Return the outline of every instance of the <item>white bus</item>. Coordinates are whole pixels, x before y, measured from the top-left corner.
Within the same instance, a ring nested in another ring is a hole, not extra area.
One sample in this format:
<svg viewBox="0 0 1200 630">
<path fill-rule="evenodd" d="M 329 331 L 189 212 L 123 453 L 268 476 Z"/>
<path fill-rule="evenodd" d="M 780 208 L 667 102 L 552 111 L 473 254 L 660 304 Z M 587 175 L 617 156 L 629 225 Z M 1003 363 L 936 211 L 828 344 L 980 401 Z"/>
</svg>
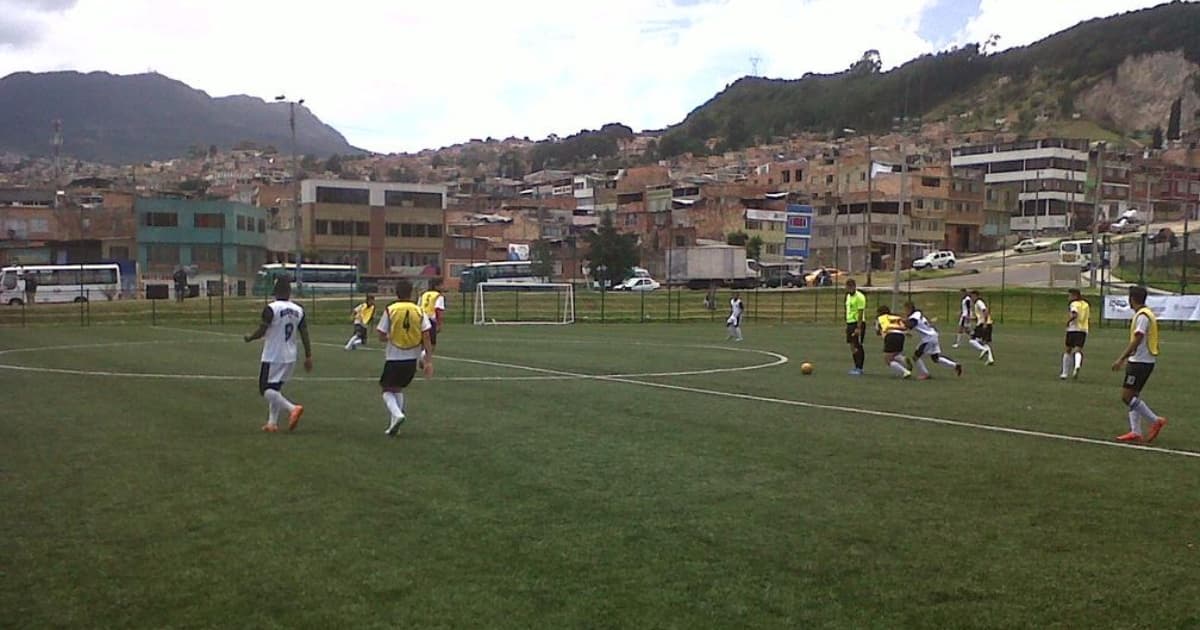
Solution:
<svg viewBox="0 0 1200 630">
<path fill-rule="evenodd" d="M 0 303 L 11 305 L 26 304 L 31 298 L 37 303 L 81 302 L 98 299 L 112 300 L 118 296 L 121 288 L 120 267 L 116 264 L 81 264 L 77 265 L 30 265 L 7 267 L 0 270 Z M 34 278 L 36 287 L 31 297 L 27 284 L 29 278 Z"/>
<path fill-rule="evenodd" d="M 361 292 L 357 265 L 337 264 L 303 263 L 301 267 L 301 287 L 306 295 L 311 292 L 322 293 L 340 293 Z M 255 289 L 255 295 L 264 296 L 269 295 L 273 289 L 276 279 L 281 276 L 287 277 L 295 284 L 295 263 L 273 263 L 263 265 L 258 272 Z"/>
<path fill-rule="evenodd" d="M 505 261 L 476 263 L 460 271 L 461 290 L 465 292 L 472 291 L 479 282 L 499 282 L 516 284 L 539 283 L 549 282 L 548 278 L 533 275 L 533 264 L 530 260 L 523 261 Z"/>
</svg>

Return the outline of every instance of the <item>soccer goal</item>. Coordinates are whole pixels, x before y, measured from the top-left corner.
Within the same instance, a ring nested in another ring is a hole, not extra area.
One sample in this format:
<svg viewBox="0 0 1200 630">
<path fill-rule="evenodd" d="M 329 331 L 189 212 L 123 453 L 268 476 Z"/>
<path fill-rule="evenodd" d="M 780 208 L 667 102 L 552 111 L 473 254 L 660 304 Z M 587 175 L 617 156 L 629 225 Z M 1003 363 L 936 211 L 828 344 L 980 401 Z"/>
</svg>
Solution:
<svg viewBox="0 0 1200 630">
<path fill-rule="evenodd" d="M 519 283 L 483 282 L 476 285 L 474 304 L 474 325 L 572 324 L 575 320 L 574 286 L 567 283 Z"/>
</svg>

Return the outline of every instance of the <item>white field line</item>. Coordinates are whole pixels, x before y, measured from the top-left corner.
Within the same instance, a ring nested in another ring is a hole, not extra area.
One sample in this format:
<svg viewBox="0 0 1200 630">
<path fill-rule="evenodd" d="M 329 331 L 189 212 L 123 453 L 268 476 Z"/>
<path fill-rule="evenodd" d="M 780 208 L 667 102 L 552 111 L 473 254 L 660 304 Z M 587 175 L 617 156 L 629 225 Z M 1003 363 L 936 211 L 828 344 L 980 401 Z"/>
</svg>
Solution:
<svg viewBox="0 0 1200 630">
<path fill-rule="evenodd" d="M 779 366 L 788 362 L 788 357 L 774 352 L 743 348 L 716 346 L 690 346 L 692 347 L 744 353 L 765 355 L 774 360 L 765 363 L 727 368 L 714 368 L 684 371 L 598 375 L 585 375 L 566 372 L 533 376 L 476 376 L 442 377 L 437 380 L 454 382 L 493 381 L 544 381 L 607 378 L 636 378 L 705 375 L 749 371 Z M 90 376 L 163 379 L 236 381 L 241 380 L 256 380 L 258 376 L 242 375 L 204 375 L 173 373 L 124 372 L 0 364 L 0 369 L 27 372 Z M 194 340 L 180 341 L 152 340 L 146 341 L 58 346 L 27 347 L 0 351 L 0 356 L 12 353 L 69 350 L 169 343 L 199 343 Z M 513 364 L 505 364 L 448 356 L 439 354 L 438 359 L 494 367 L 531 371 L 541 371 L 537 368 Z M 343 377 L 297 376 L 293 380 L 312 382 L 375 382 L 378 377 Z M 218 336 L 232 340 L 238 334 L 167 327 L 159 327 L 168 330 L 200 333 Z M 338 344 L 314 341 L 314 345 L 326 347 L 345 348 Z"/>
<path fill-rule="evenodd" d="M 583 374 L 551 369 L 488 361 L 458 359 L 467 362 L 483 365 L 528 371 L 564 379 L 589 379 L 718 397 L 852 414 L 904 420 L 1005 434 L 1133 450 L 1194 458 L 1200 458 L 1200 452 L 1164 448 L 1146 445 L 1130 444 L 1092 438 L 977 423 L 919 415 L 777 398 L 679 385 L 638 380 L 628 377 Z M 202 331 L 210 334 L 226 336 L 237 336 L 231 334 Z M 24 366 L 0 366 L 4 369 L 18 368 L 22 370 Z M 242 377 L 211 377 L 225 379 Z M 193 332 L 189 329 L 170 329 Z M 338 344 L 321 344 L 333 346 Z"/>
</svg>

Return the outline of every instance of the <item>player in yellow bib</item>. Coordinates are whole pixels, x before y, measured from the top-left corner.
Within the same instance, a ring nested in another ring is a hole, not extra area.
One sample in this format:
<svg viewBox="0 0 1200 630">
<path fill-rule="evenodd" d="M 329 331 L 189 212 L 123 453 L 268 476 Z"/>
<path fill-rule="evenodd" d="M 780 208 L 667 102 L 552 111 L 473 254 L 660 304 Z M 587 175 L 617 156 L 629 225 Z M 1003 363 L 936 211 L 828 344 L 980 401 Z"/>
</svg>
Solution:
<svg viewBox="0 0 1200 630">
<path fill-rule="evenodd" d="M 884 363 L 904 379 L 911 377 L 911 369 L 897 359 L 898 356 L 903 354 L 906 331 L 906 326 L 904 318 L 891 314 L 889 306 L 880 306 L 877 310 L 877 319 L 875 329 L 877 335 L 883 337 L 884 343 L 883 347 Z"/>
<path fill-rule="evenodd" d="M 411 282 L 403 279 L 396 284 L 396 301 L 389 305 L 381 317 L 377 329 L 380 341 L 385 343 L 385 364 L 379 381 L 382 391 L 382 396 L 390 415 L 386 435 L 394 437 L 405 418 L 405 397 L 404 390 L 412 381 L 416 371 L 418 360 L 424 357 L 423 370 L 426 378 L 432 377 L 433 368 L 433 350 L 430 337 L 432 324 L 419 306 L 411 301 L 413 288 Z"/>
<path fill-rule="evenodd" d="M 1125 364 L 1125 376 L 1122 386 L 1122 400 L 1128 407 L 1129 432 L 1117 437 L 1118 441 L 1136 443 L 1143 441 L 1142 419 L 1152 422 L 1149 432 L 1145 437 L 1145 442 L 1153 442 L 1167 422 L 1167 418 L 1156 415 L 1142 398 L 1142 391 L 1154 369 L 1159 351 L 1159 331 L 1156 315 L 1146 305 L 1147 291 L 1144 287 L 1134 286 L 1129 288 L 1129 305 L 1135 312 L 1131 321 L 1129 341 L 1124 351 L 1112 365 L 1112 370 L 1117 371 Z"/>
<path fill-rule="evenodd" d="M 1060 374 L 1060 379 L 1067 379 L 1069 371 L 1074 378 L 1078 378 L 1083 359 L 1083 350 L 1089 330 L 1090 306 L 1088 302 L 1082 298 L 1081 292 L 1077 289 L 1070 289 L 1068 309 L 1069 315 L 1066 324 L 1065 351 L 1062 357 L 1062 370 Z"/>
<path fill-rule="evenodd" d="M 432 326 L 430 332 L 431 344 L 436 350 L 437 338 L 443 324 L 443 314 L 445 310 L 445 298 L 440 290 L 441 278 L 434 278 L 429 281 L 428 289 L 421 294 L 418 304 L 425 315 L 430 319 Z"/>
<path fill-rule="evenodd" d="M 366 343 L 368 329 L 373 321 L 375 309 L 375 300 L 373 295 L 367 294 L 364 301 L 353 309 L 353 321 L 354 333 L 345 345 L 345 350 L 353 350 Z"/>
</svg>

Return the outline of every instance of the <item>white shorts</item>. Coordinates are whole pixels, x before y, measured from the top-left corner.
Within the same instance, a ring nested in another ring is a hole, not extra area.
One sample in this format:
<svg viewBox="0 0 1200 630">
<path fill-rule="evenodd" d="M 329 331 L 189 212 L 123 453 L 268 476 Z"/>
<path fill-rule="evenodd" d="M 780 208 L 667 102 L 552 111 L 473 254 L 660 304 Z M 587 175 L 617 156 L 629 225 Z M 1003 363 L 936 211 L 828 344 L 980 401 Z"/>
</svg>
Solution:
<svg viewBox="0 0 1200 630">
<path fill-rule="evenodd" d="M 966 315 L 961 315 L 959 320 L 958 325 L 960 329 L 966 329 L 970 327 L 970 317 Z"/>
<path fill-rule="evenodd" d="M 261 394 L 268 389 L 278 389 L 289 380 L 294 370 L 295 362 L 262 362 L 260 367 L 259 384 L 259 390 Z"/>
<path fill-rule="evenodd" d="M 727 320 L 727 326 L 740 327 L 740 317 L 731 315 Z"/>
<path fill-rule="evenodd" d="M 916 352 L 917 356 L 940 356 L 942 353 L 940 346 L 940 340 L 937 338 L 928 340 L 924 340 L 919 343 Z"/>
</svg>

